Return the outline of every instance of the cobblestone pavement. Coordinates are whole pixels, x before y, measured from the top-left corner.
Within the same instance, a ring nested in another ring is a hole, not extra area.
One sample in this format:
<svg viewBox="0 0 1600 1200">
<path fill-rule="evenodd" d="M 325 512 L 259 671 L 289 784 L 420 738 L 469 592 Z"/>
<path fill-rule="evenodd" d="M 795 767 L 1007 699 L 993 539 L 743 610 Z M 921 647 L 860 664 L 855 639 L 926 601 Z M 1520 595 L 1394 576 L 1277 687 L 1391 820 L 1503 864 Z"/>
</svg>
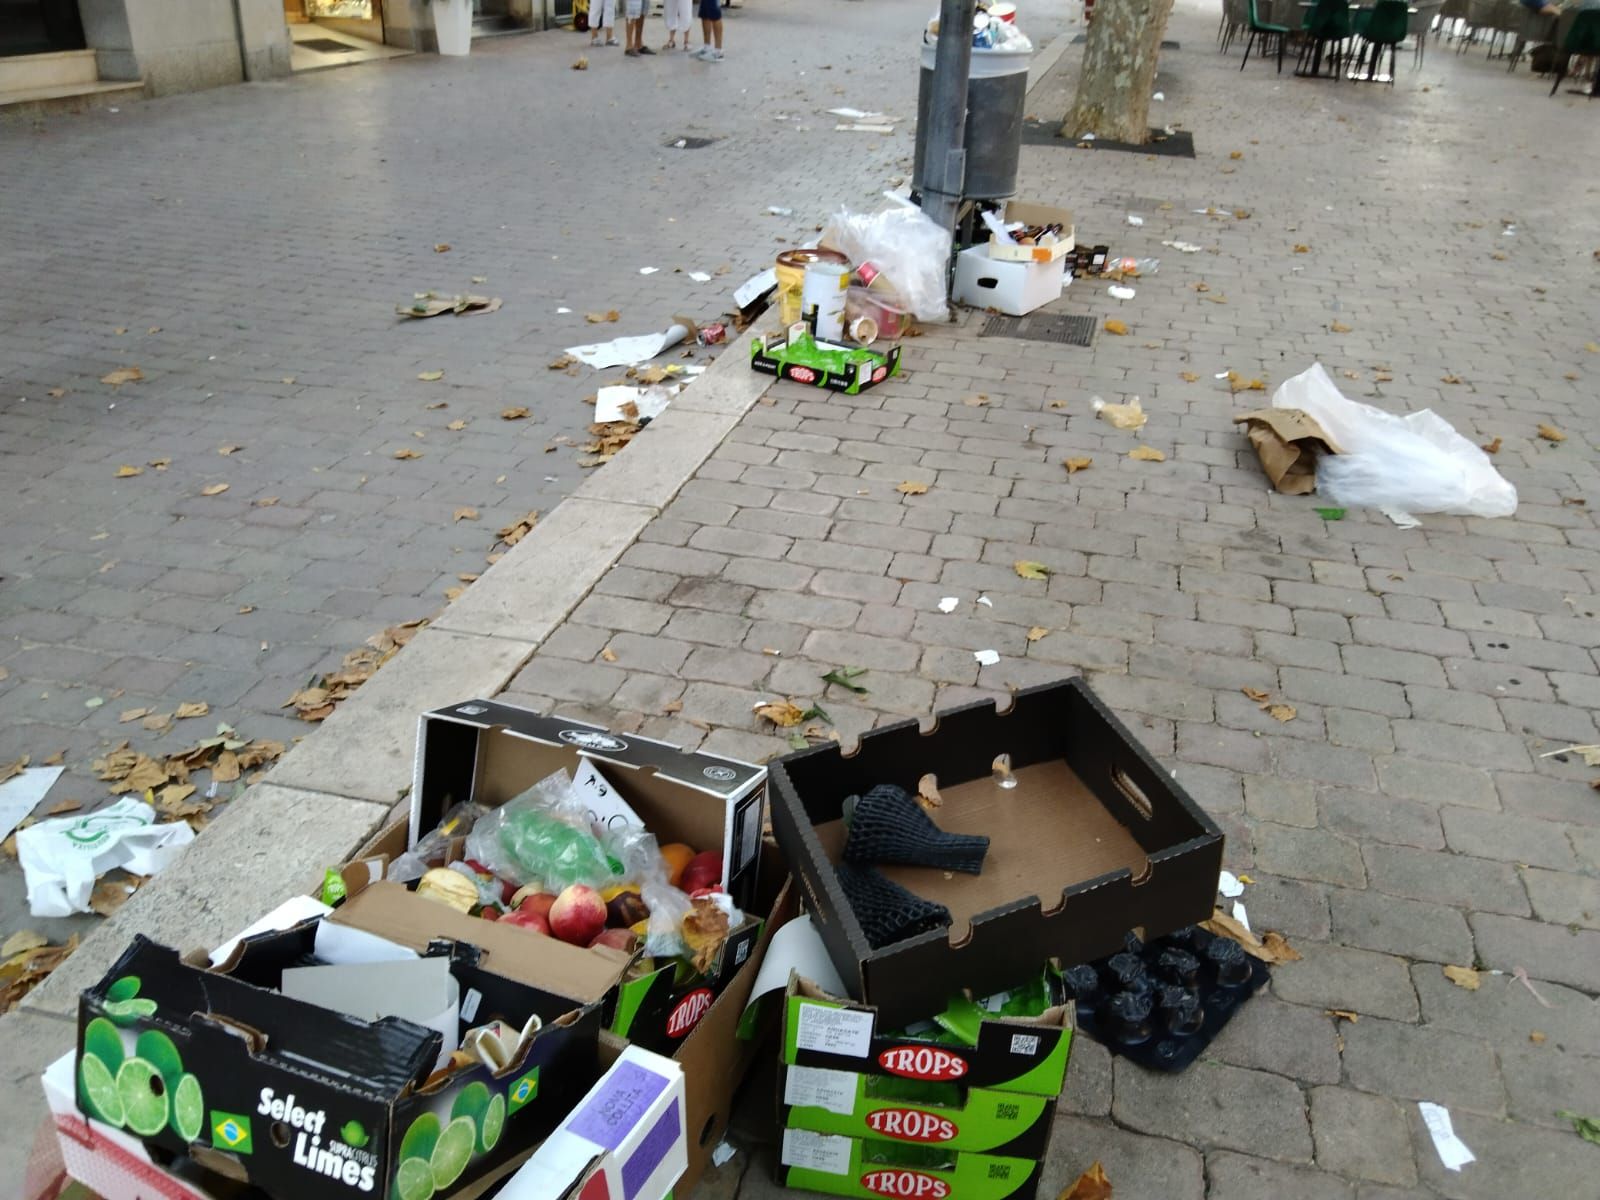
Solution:
<svg viewBox="0 0 1600 1200">
<path fill-rule="evenodd" d="M 1126 305 L 1079 281 L 1055 309 L 1125 320 L 1128 336 L 1098 335 L 1091 349 L 980 338 L 975 315 L 906 343 L 906 375 L 856 399 L 777 384 L 512 683 L 506 698 L 737 756 L 764 758 L 787 748 L 751 707 L 778 696 L 822 703 L 846 743 L 872 726 L 1082 671 L 1228 832 L 1227 866 L 1254 879 L 1243 898 L 1255 927 L 1282 931 L 1300 952 L 1189 1071 L 1154 1076 L 1079 1041 L 1041 1197 L 1100 1158 L 1121 1200 L 1408 1199 L 1592 1194 L 1596 1154 L 1556 1111 L 1600 1112 L 1600 804 L 1593 769 L 1553 749 L 1598 741 L 1600 533 L 1586 501 L 1595 497 L 1596 185 L 1560 151 L 1594 135 L 1584 102 L 1439 43 L 1392 88 L 1299 80 L 1216 54 L 1214 11 L 1174 16 L 1159 112 L 1196 130 L 1197 159 L 1027 148 L 1023 194 L 1074 208 L 1080 239 L 1162 261 Z M 1222 370 L 1276 384 L 1317 358 L 1351 396 L 1400 410 L 1432 406 L 1475 441 L 1501 440 L 1496 462 L 1522 496 L 1512 520 L 1430 517 L 1409 531 L 1367 511 L 1324 522 L 1310 499 L 1274 495 L 1229 416 L 1267 396 L 1230 396 Z M 1414 1101 L 1444 1103 L 1478 1161 L 1458 1174 L 1442 1169 Z M 1151 416 L 1141 439 L 1167 461 L 1130 461 L 1137 439 L 1096 420 L 1089 400 L 1140 395 Z M 707 1194 L 779 1197 L 760 1154 L 709 1181 Z M 1064 111 L 1077 52 L 1029 101 L 1040 115 Z M 818 678 L 836 666 L 866 667 L 861 697 Z M 1444 978 L 1447 963 L 1491 969 L 1474 992 Z M 1298 711 L 1280 723 L 1242 692 L 1257 688 Z M 1048 580 L 1018 578 L 1017 559 L 1046 563 Z M 1558 445 L 1535 435 L 1541 421 L 1568 433 Z M 1069 477 L 1061 460 L 1082 455 L 1093 465 Z"/>
<path fill-rule="evenodd" d="M 460 62 L 426 56 L 0 126 L 0 273 L 9 283 L 0 313 L 0 764 L 64 750 L 68 770 L 47 803 L 106 797 L 89 761 L 125 736 L 150 754 L 174 753 L 230 721 L 244 736 L 286 739 L 308 732 L 279 706 L 386 624 L 433 614 L 462 575 L 482 571 L 498 530 L 531 510 L 548 510 L 582 478 L 570 438 L 581 442 L 597 377 L 548 370 L 564 345 L 664 328 L 674 313 L 714 319 L 734 286 L 841 201 L 861 201 L 909 166 L 909 123 L 892 137 L 835 133 L 825 107 L 848 104 L 912 116 L 915 71 L 883 69 L 910 58 L 920 6 L 769 0 L 729 12 L 726 61 L 628 60 L 566 32 L 491 40 Z M 502 296 L 497 314 L 401 322 L 393 307 L 424 288 Z M 117 719 L 134 707 L 168 714 L 185 701 L 207 701 L 212 714 L 158 737 Z M 0 926 L 24 923 L 20 873 L 0 861 Z M 680 135 L 720 138 L 710 150 L 669 149 Z M 841 51 L 814 36 L 827 23 L 850 30 Z M 113 388 L 101 376 L 138 365 L 145 379 Z M 620 309 L 618 324 L 586 324 L 584 313 Z M 686 272 L 729 270 L 699 285 Z"/>
</svg>

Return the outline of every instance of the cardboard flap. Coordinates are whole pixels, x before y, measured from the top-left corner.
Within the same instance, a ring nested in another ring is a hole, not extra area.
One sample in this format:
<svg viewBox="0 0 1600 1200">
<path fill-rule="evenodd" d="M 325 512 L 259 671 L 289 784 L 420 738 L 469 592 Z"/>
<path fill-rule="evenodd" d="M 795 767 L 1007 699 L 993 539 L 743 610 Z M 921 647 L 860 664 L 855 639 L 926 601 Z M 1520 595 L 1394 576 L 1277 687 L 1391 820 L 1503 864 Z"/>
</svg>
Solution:
<svg viewBox="0 0 1600 1200">
<path fill-rule="evenodd" d="M 1315 459 L 1322 452 L 1338 454 L 1344 452 L 1310 415 L 1299 409 L 1281 408 L 1266 408 L 1234 416 L 1234 424 L 1244 424 L 1247 438 L 1255 448 L 1264 471 L 1277 490 L 1285 494 L 1307 494 L 1315 489 Z"/>
<path fill-rule="evenodd" d="M 371 885 L 348 899 L 328 920 L 362 929 L 424 953 L 433 939 L 446 939 L 478 947 L 484 954 L 480 964 L 489 971 L 561 999 L 583 1006 L 597 1002 L 617 983 L 627 965 L 628 957 L 608 948 L 584 949 L 533 932 L 469 916 L 444 904 L 418 896 L 403 885 L 385 881 Z"/>
</svg>

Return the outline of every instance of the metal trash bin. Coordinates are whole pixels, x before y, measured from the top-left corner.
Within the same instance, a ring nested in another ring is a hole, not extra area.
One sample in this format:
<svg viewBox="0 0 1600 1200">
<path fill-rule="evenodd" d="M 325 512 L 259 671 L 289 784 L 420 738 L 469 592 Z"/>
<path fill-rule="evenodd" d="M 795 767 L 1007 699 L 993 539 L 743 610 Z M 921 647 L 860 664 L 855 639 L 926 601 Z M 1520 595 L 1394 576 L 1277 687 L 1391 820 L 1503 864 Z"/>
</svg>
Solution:
<svg viewBox="0 0 1600 1200">
<path fill-rule="evenodd" d="M 1015 196 L 1027 91 L 1027 76 L 1032 50 L 972 48 L 965 130 L 966 169 L 962 197 L 969 199 L 1003 199 Z M 919 84 L 913 180 L 918 191 L 926 190 L 923 180 L 937 44 L 924 40 Z"/>
</svg>

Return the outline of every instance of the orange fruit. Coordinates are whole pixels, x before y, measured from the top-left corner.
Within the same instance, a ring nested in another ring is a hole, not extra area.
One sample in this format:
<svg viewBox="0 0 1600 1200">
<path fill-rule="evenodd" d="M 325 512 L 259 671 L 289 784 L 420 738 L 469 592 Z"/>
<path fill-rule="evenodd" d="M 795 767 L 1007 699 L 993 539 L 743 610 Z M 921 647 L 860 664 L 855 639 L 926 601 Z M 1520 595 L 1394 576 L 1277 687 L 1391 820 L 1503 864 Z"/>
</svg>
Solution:
<svg viewBox="0 0 1600 1200">
<path fill-rule="evenodd" d="M 677 887 L 684 871 L 697 853 L 693 848 L 683 843 L 670 843 L 659 848 L 668 875 L 669 883 Z"/>
</svg>

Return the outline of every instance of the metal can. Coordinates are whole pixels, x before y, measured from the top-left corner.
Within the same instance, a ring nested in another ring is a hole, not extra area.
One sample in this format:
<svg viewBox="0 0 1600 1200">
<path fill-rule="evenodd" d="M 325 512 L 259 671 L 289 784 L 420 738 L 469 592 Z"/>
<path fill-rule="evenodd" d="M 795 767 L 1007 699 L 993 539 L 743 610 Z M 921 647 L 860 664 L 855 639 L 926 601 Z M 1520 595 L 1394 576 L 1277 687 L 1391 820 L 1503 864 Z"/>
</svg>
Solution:
<svg viewBox="0 0 1600 1200">
<path fill-rule="evenodd" d="M 726 341 L 727 333 L 725 325 L 721 322 L 708 324 L 700 328 L 698 340 L 701 345 L 716 345 Z"/>
</svg>

